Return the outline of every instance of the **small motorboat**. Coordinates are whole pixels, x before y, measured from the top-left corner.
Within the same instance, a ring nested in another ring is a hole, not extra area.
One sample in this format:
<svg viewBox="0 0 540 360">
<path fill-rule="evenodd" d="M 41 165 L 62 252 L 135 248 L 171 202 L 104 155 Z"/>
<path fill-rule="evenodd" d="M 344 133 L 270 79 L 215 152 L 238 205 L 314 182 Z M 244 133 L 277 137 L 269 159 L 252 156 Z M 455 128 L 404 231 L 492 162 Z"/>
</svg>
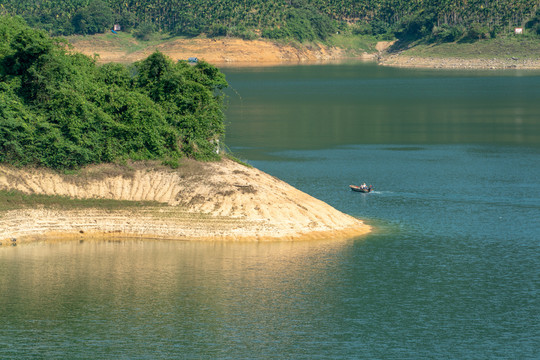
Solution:
<svg viewBox="0 0 540 360">
<path fill-rule="evenodd" d="M 354 185 L 349 185 L 350 189 L 353 191 L 357 192 L 368 193 L 374 190 L 372 186 L 370 185 L 369 187 L 365 187 Z"/>
</svg>

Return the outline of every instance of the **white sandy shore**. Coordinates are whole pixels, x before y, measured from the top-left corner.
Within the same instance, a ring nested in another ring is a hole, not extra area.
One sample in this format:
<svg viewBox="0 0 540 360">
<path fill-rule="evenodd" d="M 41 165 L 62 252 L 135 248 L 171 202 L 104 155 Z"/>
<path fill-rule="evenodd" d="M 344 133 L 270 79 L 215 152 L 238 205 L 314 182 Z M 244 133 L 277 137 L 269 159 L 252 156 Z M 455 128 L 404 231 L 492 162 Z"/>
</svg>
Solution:
<svg viewBox="0 0 540 360">
<path fill-rule="evenodd" d="M 20 209 L 0 213 L 0 241 L 5 245 L 9 245 L 12 238 L 18 242 L 51 238 L 127 237 L 161 238 L 183 240 L 224 240 L 247 241 L 280 240 L 302 240 L 324 238 L 351 238 L 368 233 L 371 228 L 360 220 L 345 214 L 322 202 L 259 170 L 242 165 L 230 160 L 214 163 L 201 163 L 187 160 L 178 170 L 141 168 L 121 174 L 111 164 L 92 167 L 77 175 L 62 175 L 46 170 L 20 170 L 4 166 L 0 167 L 0 189 L 18 190 L 30 194 L 58 195 L 82 199 L 94 198 L 139 201 L 154 201 L 167 206 L 142 205 L 138 207 L 133 206 L 120 210 L 110 210 L 95 208 L 75 208 L 67 210 L 54 207 L 34 209 Z"/>
</svg>

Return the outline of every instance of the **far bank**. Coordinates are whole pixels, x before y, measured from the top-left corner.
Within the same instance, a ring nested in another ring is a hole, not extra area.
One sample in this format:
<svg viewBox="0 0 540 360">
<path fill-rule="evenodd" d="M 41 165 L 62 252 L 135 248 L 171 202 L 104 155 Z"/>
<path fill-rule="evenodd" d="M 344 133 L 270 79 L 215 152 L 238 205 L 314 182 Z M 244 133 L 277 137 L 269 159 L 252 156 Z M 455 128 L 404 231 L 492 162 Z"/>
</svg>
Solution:
<svg viewBox="0 0 540 360">
<path fill-rule="evenodd" d="M 69 43 L 74 46 L 74 50 L 90 56 L 98 55 L 98 62 L 106 63 L 111 62 L 130 63 L 146 58 L 156 50 L 161 52 L 176 61 L 197 58 L 219 66 L 235 65 L 248 66 L 272 66 L 277 64 L 319 62 L 332 61 L 353 58 L 375 61 L 377 52 L 374 47 L 374 43 L 364 43 L 354 48 L 339 47 L 331 44 L 311 43 L 307 44 L 279 42 L 261 39 L 253 40 L 247 40 L 226 37 L 220 38 L 160 38 L 153 41 L 140 41 L 127 34 L 114 35 L 110 34 L 100 34 L 91 36 L 73 36 L 68 38 Z"/>
<path fill-rule="evenodd" d="M 470 42 L 438 43 L 432 44 L 395 44 L 379 56 L 379 65 L 410 68 L 471 69 L 540 69 L 540 39 L 530 37 L 507 37 L 505 38 L 487 39 Z"/>
<path fill-rule="evenodd" d="M 130 63 L 143 59 L 157 50 L 165 54 L 176 61 L 196 57 L 221 67 L 234 66 L 246 67 L 251 66 L 268 66 L 338 62 L 352 59 L 376 62 L 383 66 L 389 66 L 411 68 L 472 69 L 540 69 L 540 41 L 531 38 L 482 40 L 471 43 L 418 44 L 413 46 L 398 44 L 393 41 L 378 41 L 372 38 L 337 36 L 326 44 L 318 43 L 301 44 L 297 43 L 282 43 L 264 39 L 246 40 L 235 38 L 187 38 L 159 39 L 152 41 L 140 41 L 126 34 L 117 35 L 107 34 L 90 36 L 73 36 L 68 39 L 76 51 L 92 56 L 97 55 L 98 62 L 105 63 L 109 62 Z"/>
</svg>

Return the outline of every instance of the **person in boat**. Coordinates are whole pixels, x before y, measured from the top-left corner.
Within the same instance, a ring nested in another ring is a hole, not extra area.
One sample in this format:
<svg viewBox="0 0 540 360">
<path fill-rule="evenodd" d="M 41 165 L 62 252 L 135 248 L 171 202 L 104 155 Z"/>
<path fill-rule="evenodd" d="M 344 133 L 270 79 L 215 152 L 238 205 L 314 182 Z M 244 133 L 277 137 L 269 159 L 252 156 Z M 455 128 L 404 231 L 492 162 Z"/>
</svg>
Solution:
<svg viewBox="0 0 540 360">
<path fill-rule="evenodd" d="M 361 186 L 362 189 L 367 189 L 367 187 L 366 183 L 363 183 Z"/>
</svg>

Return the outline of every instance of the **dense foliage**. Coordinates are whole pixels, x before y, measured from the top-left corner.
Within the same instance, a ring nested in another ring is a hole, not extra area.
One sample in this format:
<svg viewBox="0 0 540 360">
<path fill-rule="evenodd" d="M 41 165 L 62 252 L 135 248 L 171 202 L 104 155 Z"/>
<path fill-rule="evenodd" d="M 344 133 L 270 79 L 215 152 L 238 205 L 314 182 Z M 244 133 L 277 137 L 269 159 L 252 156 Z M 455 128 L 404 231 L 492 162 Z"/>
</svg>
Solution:
<svg viewBox="0 0 540 360">
<path fill-rule="evenodd" d="M 224 133 L 221 89 L 227 86 L 224 76 L 218 69 L 204 62 L 192 66 L 185 63 L 174 63 L 159 52 L 129 67 L 118 64 L 97 66 L 93 58 L 67 51 L 65 44 L 29 27 L 21 19 L 0 17 L 0 161 L 18 165 L 37 165 L 59 169 L 76 168 L 86 164 L 116 161 L 120 159 L 160 159 L 171 164 L 183 156 L 208 159 L 216 158 L 216 142 Z"/>
<path fill-rule="evenodd" d="M 537 32 L 539 0 L 410 0 L 242 0 L 147 0 L 143 1 L 125 0 L 0 0 L 0 13 L 22 15 L 30 25 L 44 29 L 55 35 L 89 34 L 110 29 L 114 21 L 127 30 L 135 28 L 154 29 L 172 33 L 195 36 L 204 33 L 210 36 L 221 36 L 226 35 L 247 38 L 262 36 L 273 38 L 294 38 L 301 41 L 324 39 L 337 30 L 344 30 L 348 24 L 354 24 L 355 32 L 383 36 L 427 38 L 444 41 L 452 41 L 458 38 L 472 38 L 493 37 L 500 33 L 509 32 L 516 26 L 527 26 L 532 34 Z"/>
</svg>

